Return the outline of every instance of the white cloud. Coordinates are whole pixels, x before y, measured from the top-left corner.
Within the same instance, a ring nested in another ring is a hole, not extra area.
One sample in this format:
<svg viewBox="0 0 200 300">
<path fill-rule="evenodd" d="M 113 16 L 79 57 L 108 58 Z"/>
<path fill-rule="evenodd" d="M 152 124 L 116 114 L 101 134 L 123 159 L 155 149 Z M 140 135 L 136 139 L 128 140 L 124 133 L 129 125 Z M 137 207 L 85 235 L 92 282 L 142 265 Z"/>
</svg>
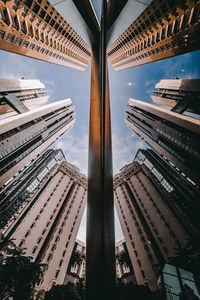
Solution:
<svg viewBox="0 0 200 300">
<path fill-rule="evenodd" d="M 86 175 L 87 175 L 88 161 L 88 136 L 86 133 L 77 135 L 74 133 L 68 133 L 65 135 L 56 142 L 55 147 L 56 148 L 61 148 L 65 154 L 66 155 L 66 159 L 72 164 L 76 165 L 80 170 L 80 171 Z"/>
<path fill-rule="evenodd" d="M 114 174 L 118 173 L 121 168 L 133 161 L 134 156 L 139 148 L 144 148 L 145 146 L 144 142 L 135 135 L 131 134 L 129 136 L 121 135 L 116 132 L 115 132 L 112 137 L 113 160 L 113 174 Z"/>
<path fill-rule="evenodd" d="M 128 86 L 133 86 L 134 84 L 134 82 L 128 82 Z"/>
<path fill-rule="evenodd" d="M 11 53 L 10 52 L 8 57 L 7 54 L 1 61 L 0 78 L 11 79 L 18 79 L 22 77 L 28 78 L 30 79 L 34 79 L 38 77 L 38 69 L 35 64 L 33 59 L 27 58 L 25 58 L 19 55 Z"/>
</svg>

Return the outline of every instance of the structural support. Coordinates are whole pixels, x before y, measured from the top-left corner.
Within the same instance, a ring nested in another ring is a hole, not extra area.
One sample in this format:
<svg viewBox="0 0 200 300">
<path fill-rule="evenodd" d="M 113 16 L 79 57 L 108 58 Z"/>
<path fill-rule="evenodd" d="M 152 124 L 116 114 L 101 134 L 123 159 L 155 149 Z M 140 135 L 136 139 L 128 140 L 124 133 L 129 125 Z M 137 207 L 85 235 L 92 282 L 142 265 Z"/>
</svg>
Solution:
<svg viewBox="0 0 200 300">
<path fill-rule="evenodd" d="M 115 250 L 114 227 L 114 214 L 113 191 L 112 157 L 111 134 L 110 109 L 109 94 L 108 75 L 106 53 L 106 9 L 107 1 L 104 1 L 103 6 L 100 41 L 99 39 L 93 47 L 93 54 L 91 64 L 91 84 L 90 107 L 90 121 L 89 144 L 88 189 L 87 237 L 86 246 L 87 255 L 86 264 L 86 300 L 108 300 L 115 299 L 115 285 L 116 281 L 115 274 Z"/>
</svg>

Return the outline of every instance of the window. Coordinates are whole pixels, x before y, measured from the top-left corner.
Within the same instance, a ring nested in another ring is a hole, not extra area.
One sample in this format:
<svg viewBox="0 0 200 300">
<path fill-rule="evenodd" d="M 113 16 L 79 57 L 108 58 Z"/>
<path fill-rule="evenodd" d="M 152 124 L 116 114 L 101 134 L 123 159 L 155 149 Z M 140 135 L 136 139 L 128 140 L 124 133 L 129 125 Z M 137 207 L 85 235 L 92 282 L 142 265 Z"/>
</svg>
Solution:
<svg viewBox="0 0 200 300">
<path fill-rule="evenodd" d="M 144 270 L 141 270 L 142 277 L 145 278 L 145 275 Z"/>
<path fill-rule="evenodd" d="M 30 231 L 27 231 L 25 235 L 25 238 L 26 236 L 27 238 L 30 233 Z"/>
<path fill-rule="evenodd" d="M 6 40 L 10 42 L 13 42 L 14 38 L 14 35 L 8 34 Z"/>
<path fill-rule="evenodd" d="M 61 267 L 63 262 L 63 260 L 60 260 L 59 267 Z"/>
<path fill-rule="evenodd" d="M 48 263 L 52 258 L 53 257 L 52 254 L 49 254 L 47 258 Z"/>
<path fill-rule="evenodd" d="M 55 278 L 57 278 L 60 272 L 58 269 L 56 272 Z"/>
<path fill-rule="evenodd" d="M 35 44 L 31 43 L 30 47 L 29 48 L 33 50 L 35 46 Z"/>
<path fill-rule="evenodd" d="M 22 39 L 21 38 L 17 38 L 15 42 L 15 44 L 20 46 L 22 42 Z"/>
<path fill-rule="evenodd" d="M 56 245 L 54 244 L 51 249 L 51 251 L 54 251 L 56 249 Z"/>
<path fill-rule="evenodd" d="M 35 51 L 37 51 L 37 53 L 40 49 L 40 47 L 38 46 L 36 46 Z M 47 201 L 48 201 L 48 200 L 47 199 Z"/>
<path fill-rule="evenodd" d="M 33 254 L 36 252 L 37 248 L 38 247 L 34 247 L 32 251 L 32 255 Z"/>
<path fill-rule="evenodd" d="M 137 262 L 140 268 L 142 266 L 141 263 L 141 262 L 138 258 Z"/>
<path fill-rule="evenodd" d="M 24 244 L 24 240 L 23 240 L 19 243 L 19 247 L 20 247 Z"/>
<path fill-rule="evenodd" d="M 0 31 L 0 39 L 3 39 L 5 35 L 5 31 L 1 30 Z"/>
<path fill-rule="evenodd" d="M 28 47 L 29 43 L 30 42 L 26 41 L 23 43 L 23 47 L 26 48 Z"/>
</svg>

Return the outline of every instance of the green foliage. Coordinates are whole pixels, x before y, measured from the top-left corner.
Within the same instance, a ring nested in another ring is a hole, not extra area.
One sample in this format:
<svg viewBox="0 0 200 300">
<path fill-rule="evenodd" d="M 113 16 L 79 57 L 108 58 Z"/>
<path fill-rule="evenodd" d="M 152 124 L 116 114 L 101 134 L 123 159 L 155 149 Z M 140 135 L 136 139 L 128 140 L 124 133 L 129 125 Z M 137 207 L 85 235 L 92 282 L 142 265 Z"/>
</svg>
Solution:
<svg viewBox="0 0 200 300">
<path fill-rule="evenodd" d="M 58 300 L 56 299 L 63 300 L 81 300 L 81 298 L 79 294 L 78 290 L 74 284 L 70 282 L 66 285 L 53 285 L 51 289 L 47 293 L 46 291 L 45 300 Z"/>
<path fill-rule="evenodd" d="M 131 264 L 128 252 L 127 251 L 125 252 L 126 251 L 121 251 L 116 257 L 116 258 L 121 266 L 122 265 L 123 265 L 128 268 L 128 266 L 129 268 Z"/>
<path fill-rule="evenodd" d="M 16 300 L 28 300 L 32 298 L 34 291 L 35 285 L 39 283 L 43 273 L 44 265 L 32 262 L 31 261 L 30 257 L 23 256 L 24 250 L 16 246 L 13 240 L 7 241 L 4 236 L 0 236 L 0 282 L 0 299 L 12 297 Z"/>
<path fill-rule="evenodd" d="M 81 265 L 82 261 L 85 259 L 85 255 L 79 252 L 80 251 L 75 251 L 74 253 L 73 251 L 70 261 L 70 266 L 71 268 Z"/>
</svg>

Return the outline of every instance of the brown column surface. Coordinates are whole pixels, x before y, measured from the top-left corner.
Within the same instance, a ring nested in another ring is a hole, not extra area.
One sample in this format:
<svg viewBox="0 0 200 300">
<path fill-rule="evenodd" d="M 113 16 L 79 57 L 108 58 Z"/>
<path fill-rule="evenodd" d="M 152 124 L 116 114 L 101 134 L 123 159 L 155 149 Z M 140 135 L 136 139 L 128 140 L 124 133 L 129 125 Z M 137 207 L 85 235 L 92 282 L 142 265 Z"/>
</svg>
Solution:
<svg viewBox="0 0 200 300">
<path fill-rule="evenodd" d="M 89 151 L 88 180 L 88 197 L 87 218 L 86 265 L 86 300 L 111 300 L 115 299 L 115 286 L 116 282 L 115 259 L 114 215 L 113 190 L 112 157 L 111 132 L 109 94 L 108 75 L 104 34 L 93 48 L 93 54 L 91 62 L 91 84 L 90 107 Z"/>
</svg>

